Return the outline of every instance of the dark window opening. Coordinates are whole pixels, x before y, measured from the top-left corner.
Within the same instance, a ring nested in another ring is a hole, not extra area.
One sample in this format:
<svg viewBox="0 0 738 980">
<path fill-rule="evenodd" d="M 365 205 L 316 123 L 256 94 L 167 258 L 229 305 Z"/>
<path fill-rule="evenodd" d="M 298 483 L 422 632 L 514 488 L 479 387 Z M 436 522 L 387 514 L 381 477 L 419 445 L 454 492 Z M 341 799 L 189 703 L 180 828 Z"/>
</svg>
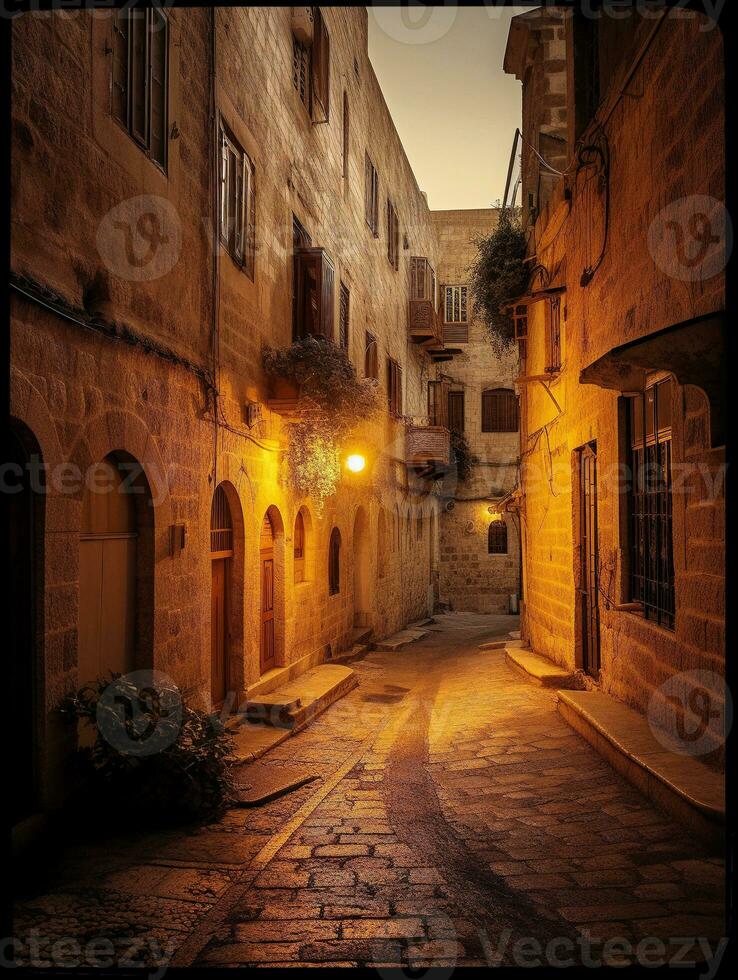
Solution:
<svg viewBox="0 0 738 980">
<path fill-rule="evenodd" d="M 365 344 L 364 373 L 365 377 L 377 380 L 379 375 L 378 364 L 378 347 L 376 339 L 368 330 L 365 334 Z"/>
<path fill-rule="evenodd" d="M 367 152 L 365 156 L 365 219 L 372 232 L 374 237 L 378 237 L 378 174 Z"/>
<path fill-rule="evenodd" d="M 341 537 L 340 532 L 337 528 L 333 528 L 330 539 L 329 550 L 328 576 L 329 582 L 329 594 L 332 595 L 338 594 L 340 590 L 340 559 Z"/>
<path fill-rule="evenodd" d="M 396 272 L 399 268 L 399 220 L 393 204 L 388 197 L 387 204 L 387 234 L 388 238 L 387 247 L 387 254 L 389 263 Z"/>
<path fill-rule="evenodd" d="M 220 130 L 221 156 L 220 207 L 220 238 L 231 256 L 253 280 L 254 274 L 255 246 L 255 177 L 253 163 L 222 123 Z"/>
<path fill-rule="evenodd" d="M 465 422 L 464 418 L 465 412 L 465 406 L 464 391 L 448 391 L 448 428 L 452 431 L 460 434 L 464 432 Z"/>
<path fill-rule="evenodd" d="M 516 432 L 518 428 L 518 401 L 514 391 L 507 389 L 493 389 L 482 392 L 482 432 Z"/>
<path fill-rule="evenodd" d="M 507 554 L 508 550 L 507 535 L 507 526 L 503 519 L 492 522 L 489 526 L 488 533 L 488 554 Z"/>
<path fill-rule="evenodd" d="M 674 628 L 675 600 L 672 531 L 671 443 L 671 412 L 672 384 L 669 378 L 646 389 L 644 393 L 630 399 L 629 414 L 629 440 L 631 457 L 630 532 L 630 568 L 631 600 L 642 604 L 646 618 L 670 629 Z"/>
<path fill-rule="evenodd" d="M 349 345 L 350 301 L 350 291 L 342 281 L 340 287 L 339 322 L 339 336 L 340 346 L 344 349 L 348 349 Z"/>
<path fill-rule="evenodd" d="M 387 387 L 388 407 L 391 414 L 396 417 L 402 416 L 402 368 L 393 358 L 387 358 Z"/>
<path fill-rule="evenodd" d="M 314 7 L 314 33 L 312 57 L 312 91 L 313 105 L 320 109 L 322 121 L 328 121 L 329 115 L 329 94 L 330 38 L 321 12 L 319 7 Z"/>
<path fill-rule="evenodd" d="M 305 529 L 304 520 L 302 512 L 298 512 L 295 522 L 293 544 L 294 570 L 294 581 L 297 583 L 305 580 Z"/>
</svg>

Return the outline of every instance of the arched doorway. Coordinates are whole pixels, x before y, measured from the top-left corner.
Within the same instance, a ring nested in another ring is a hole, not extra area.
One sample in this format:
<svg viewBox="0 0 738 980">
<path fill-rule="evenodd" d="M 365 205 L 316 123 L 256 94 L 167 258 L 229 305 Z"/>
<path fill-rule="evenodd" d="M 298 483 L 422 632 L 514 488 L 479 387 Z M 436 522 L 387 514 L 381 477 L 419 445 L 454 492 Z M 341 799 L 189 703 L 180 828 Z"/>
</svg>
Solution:
<svg viewBox="0 0 738 980">
<path fill-rule="evenodd" d="M 79 571 L 78 678 L 80 686 L 97 678 L 106 678 L 111 672 L 123 674 L 151 664 L 153 581 L 153 512 L 148 484 L 139 463 L 127 454 L 113 453 L 98 463 L 87 482 L 84 498 L 80 538 Z"/>
<path fill-rule="evenodd" d="M 211 579 L 211 700 L 214 706 L 223 705 L 230 683 L 230 630 L 229 626 L 230 604 L 229 598 L 232 576 L 232 563 L 234 552 L 234 536 L 232 515 L 225 490 L 221 483 L 215 490 L 211 507 L 210 537 Z"/>
<path fill-rule="evenodd" d="M 371 608 L 371 601 L 369 581 L 370 573 L 370 557 L 368 519 L 364 507 L 358 507 L 355 517 L 353 532 L 353 591 L 354 627 L 368 627 Z"/>
<path fill-rule="evenodd" d="M 30 431 L 12 424 L 10 433 L 8 462 L 12 465 L 12 480 L 6 477 L 6 483 L 16 489 L 6 494 L 9 514 L 9 566 L 13 573 L 9 576 L 10 640 L 10 701 L 13 748 L 10 753 L 11 825 L 17 824 L 39 809 L 38 777 L 40 672 L 39 640 L 43 630 L 38 615 L 42 608 L 44 539 L 43 516 L 43 487 L 33 479 L 32 463 L 39 463 L 34 469 L 40 479 L 42 472 L 40 452 Z"/>
<path fill-rule="evenodd" d="M 277 660 L 275 618 L 276 593 L 275 560 L 275 527 L 268 511 L 264 516 L 261 529 L 260 542 L 260 669 L 262 674 L 276 666 Z"/>
</svg>

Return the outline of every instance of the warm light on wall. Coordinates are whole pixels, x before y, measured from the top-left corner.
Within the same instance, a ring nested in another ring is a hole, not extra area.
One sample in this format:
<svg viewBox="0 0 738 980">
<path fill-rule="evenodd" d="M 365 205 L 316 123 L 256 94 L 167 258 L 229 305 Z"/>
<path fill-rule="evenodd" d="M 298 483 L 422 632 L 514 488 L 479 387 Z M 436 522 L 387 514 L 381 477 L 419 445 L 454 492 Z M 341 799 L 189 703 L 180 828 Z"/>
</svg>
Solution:
<svg viewBox="0 0 738 980">
<path fill-rule="evenodd" d="M 360 454 L 351 454 L 347 459 L 346 463 L 347 467 L 351 472 L 358 473 L 364 470 L 366 463 L 365 457 Z"/>
<path fill-rule="evenodd" d="M 494 522 L 502 520 L 503 518 L 502 514 L 493 506 L 495 505 L 490 505 L 487 509 L 488 514 L 491 515 L 492 521 Z"/>
</svg>

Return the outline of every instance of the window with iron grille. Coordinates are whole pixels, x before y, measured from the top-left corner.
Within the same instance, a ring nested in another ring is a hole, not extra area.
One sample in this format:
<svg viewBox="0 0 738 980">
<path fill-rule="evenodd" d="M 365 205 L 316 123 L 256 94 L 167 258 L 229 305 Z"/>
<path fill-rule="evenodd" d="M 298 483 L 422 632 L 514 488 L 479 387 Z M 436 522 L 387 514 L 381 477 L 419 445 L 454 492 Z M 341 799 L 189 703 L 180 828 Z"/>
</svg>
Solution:
<svg viewBox="0 0 738 980">
<path fill-rule="evenodd" d="M 645 617 L 669 629 L 674 629 L 675 599 L 672 530 L 671 435 L 672 381 L 667 379 L 647 388 L 644 393 L 629 400 L 629 439 L 631 459 L 631 491 L 629 499 L 631 600 L 643 604 Z"/>
<path fill-rule="evenodd" d="M 158 7 L 125 9 L 116 12 L 113 25 L 111 104 L 112 115 L 117 119 L 153 162 L 165 170 L 167 161 L 168 23 L 165 15 Z"/>
<path fill-rule="evenodd" d="M 402 415 L 402 369 L 398 363 L 393 359 L 388 357 L 387 362 L 387 393 L 389 410 L 392 415 L 398 417 Z"/>
<path fill-rule="evenodd" d="M 560 296 L 555 296 L 548 302 L 546 338 L 546 372 L 558 372 L 561 368 L 561 331 L 560 324 L 561 300 Z"/>
<path fill-rule="evenodd" d="M 365 156 L 365 219 L 374 236 L 378 238 L 378 174 L 367 152 Z"/>
<path fill-rule="evenodd" d="M 378 379 L 378 347 L 376 339 L 370 332 L 366 331 L 365 336 L 364 374 L 366 378 Z"/>
<path fill-rule="evenodd" d="M 468 287 L 465 285 L 445 286 L 445 296 L 444 323 L 468 323 L 467 308 L 467 301 Z"/>
<path fill-rule="evenodd" d="M 329 548 L 328 575 L 329 585 L 329 594 L 332 595 L 338 594 L 340 590 L 340 558 L 341 538 L 340 531 L 334 527 L 331 533 Z"/>
<path fill-rule="evenodd" d="M 311 70 L 310 49 L 300 42 L 297 38 L 293 37 L 293 84 L 303 104 L 310 112 Z"/>
<path fill-rule="evenodd" d="M 389 263 L 396 272 L 399 268 L 399 221 L 392 201 L 388 197 L 387 202 L 387 233 L 388 239 L 387 252 Z"/>
<path fill-rule="evenodd" d="M 340 346 L 345 349 L 348 349 L 349 343 L 350 292 L 344 283 L 340 281 L 340 297 L 339 320 L 339 334 Z"/>
<path fill-rule="evenodd" d="M 303 514 L 299 510 L 295 522 L 293 541 L 294 574 L 295 583 L 305 581 L 305 527 Z"/>
<path fill-rule="evenodd" d="M 487 390 L 482 393 L 482 432 L 516 432 L 518 428 L 518 401 L 514 391 L 501 388 Z"/>
<path fill-rule="evenodd" d="M 460 391 L 448 391 L 448 427 L 451 432 L 464 433 L 464 428 L 465 402 L 463 389 Z"/>
<path fill-rule="evenodd" d="M 221 122 L 220 132 L 221 154 L 220 205 L 220 239 L 232 257 L 253 280 L 254 274 L 255 244 L 255 178 L 253 165 L 249 157 L 238 144 L 228 129 Z"/>
<path fill-rule="evenodd" d="M 497 520 L 490 523 L 488 530 L 488 554 L 502 554 L 506 555 L 508 553 L 507 532 L 507 526 L 504 520 Z"/>
</svg>

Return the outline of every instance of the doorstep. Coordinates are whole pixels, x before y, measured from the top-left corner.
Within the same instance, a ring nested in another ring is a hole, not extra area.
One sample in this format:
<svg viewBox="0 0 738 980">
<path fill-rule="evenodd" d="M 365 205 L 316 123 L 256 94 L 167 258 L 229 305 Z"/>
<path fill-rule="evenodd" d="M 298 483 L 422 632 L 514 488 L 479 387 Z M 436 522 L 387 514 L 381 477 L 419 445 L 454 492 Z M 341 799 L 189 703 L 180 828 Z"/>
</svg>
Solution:
<svg viewBox="0 0 738 980">
<path fill-rule="evenodd" d="M 295 732 L 302 728 L 334 702 L 358 685 L 358 678 L 353 670 L 343 665 L 329 663 L 313 667 L 277 688 L 264 693 L 250 695 L 246 703 L 242 726 L 264 725 L 275 729 Z"/>
<path fill-rule="evenodd" d="M 553 687 L 558 689 L 573 687 L 577 681 L 575 673 L 558 665 L 551 660 L 529 649 L 524 649 L 513 645 L 515 641 L 505 643 L 506 659 L 508 666 L 524 675 L 526 679 L 542 687 Z"/>
<path fill-rule="evenodd" d="M 376 641 L 373 645 L 373 649 L 379 651 L 397 651 L 422 638 L 428 634 L 428 630 L 418 628 L 413 630 L 409 628 L 400 631 L 389 637 L 380 641 Z"/>
<path fill-rule="evenodd" d="M 724 843 L 725 821 L 725 783 L 723 775 L 710 769 L 693 757 L 668 750 L 657 740 L 645 715 L 599 691 L 562 691 L 558 692 L 558 708 L 564 719 L 580 734 L 589 741 L 606 760 L 650 799 L 686 825 L 712 847 L 721 849 Z"/>
</svg>

